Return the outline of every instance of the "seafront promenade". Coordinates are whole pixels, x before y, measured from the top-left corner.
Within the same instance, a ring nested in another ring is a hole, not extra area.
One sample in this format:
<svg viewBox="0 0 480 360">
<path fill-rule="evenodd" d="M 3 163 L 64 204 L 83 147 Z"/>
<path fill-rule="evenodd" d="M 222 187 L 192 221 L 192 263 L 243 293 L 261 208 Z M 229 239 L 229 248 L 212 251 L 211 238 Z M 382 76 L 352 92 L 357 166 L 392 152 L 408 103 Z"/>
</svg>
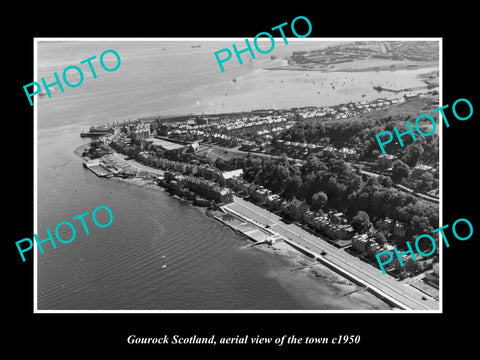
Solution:
<svg viewBox="0 0 480 360">
<path fill-rule="evenodd" d="M 234 202 L 223 207 L 224 211 L 240 216 L 245 220 L 250 222 L 256 226 L 265 227 L 284 237 L 286 242 L 318 258 L 320 262 L 358 283 L 369 288 L 370 291 L 394 304 L 401 309 L 406 310 L 432 311 L 439 310 L 439 303 L 432 298 L 407 284 L 399 282 L 391 276 L 382 274 L 379 270 L 347 253 L 343 249 L 339 249 L 318 237 L 311 234 L 295 224 L 287 224 L 282 221 L 281 217 L 234 195 Z"/>
</svg>

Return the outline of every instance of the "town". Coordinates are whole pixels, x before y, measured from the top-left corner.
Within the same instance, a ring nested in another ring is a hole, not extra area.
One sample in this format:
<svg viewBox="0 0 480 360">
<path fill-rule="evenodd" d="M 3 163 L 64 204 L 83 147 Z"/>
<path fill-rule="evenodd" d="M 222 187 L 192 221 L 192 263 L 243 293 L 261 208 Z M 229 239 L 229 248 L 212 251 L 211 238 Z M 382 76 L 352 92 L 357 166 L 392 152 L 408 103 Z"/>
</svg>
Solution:
<svg viewBox="0 0 480 360">
<path fill-rule="evenodd" d="M 100 176 L 128 178 L 143 177 L 165 188 L 171 193 L 212 210 L 216 218 L 228 224 L 233 217 L 249 224 L 249 230 L 239 230 L 256 242 L 273 244 L 277 241 L 284 241 L 316 260 L 320 261 L 397 306 L 406 309 L 432 309 L 438 298 L 439 276 L 438 245 L 433 256 L 424 259 L 419 254 L 415 261 L 405 254 L 401 262 L 395 259 L 384 267 L 388 276 L 383 277 L 375 258 L 376 253 L 391 250 L 395 246 L 402 251 L 406 241 L 437 228 L 439 221 L 439 166 L 438 133 L 419 139 L 414 143 L 405 139 L 405 146 L 389 143 L 389 154 L 380 154 L 374 135 L 383 130 L 390 130 L 395 126 L 403 130 L 406 119 L 416 118 L 423 108 L 438 105 L 438 93 L 435 89 L 422 92 L 409 93 L 397 98 L 355 102 L 327 107 L 311 107 L 223 114 L 181 115 L 161 115 L 91 127 L 89 132 L 82 132 L 81 136 L 95 138 L 83 153 L 85 166 Z M 417 293 L 421 293 L 423 302 L 416 299 Z M 230 225 L 237 230 L 243 226 Z"/>
</svg>

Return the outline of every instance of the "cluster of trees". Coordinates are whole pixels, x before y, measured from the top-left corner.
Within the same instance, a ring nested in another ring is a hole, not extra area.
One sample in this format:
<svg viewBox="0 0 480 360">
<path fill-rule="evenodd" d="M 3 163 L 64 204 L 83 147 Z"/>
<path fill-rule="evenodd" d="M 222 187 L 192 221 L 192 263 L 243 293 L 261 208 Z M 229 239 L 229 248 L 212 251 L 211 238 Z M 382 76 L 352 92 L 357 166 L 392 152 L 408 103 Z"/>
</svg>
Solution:
<svg viewBox="0 0 480 360">
<path fill-rule="evenodd" d="M 82 154 L 82 156 L 87 156 L 91 159 L 95 159 L 104 156 L 106 153 L 101 142 L 97 140 L 93 140 L 90 144 L 89 148 L 86 148 Z"/>
</svg>

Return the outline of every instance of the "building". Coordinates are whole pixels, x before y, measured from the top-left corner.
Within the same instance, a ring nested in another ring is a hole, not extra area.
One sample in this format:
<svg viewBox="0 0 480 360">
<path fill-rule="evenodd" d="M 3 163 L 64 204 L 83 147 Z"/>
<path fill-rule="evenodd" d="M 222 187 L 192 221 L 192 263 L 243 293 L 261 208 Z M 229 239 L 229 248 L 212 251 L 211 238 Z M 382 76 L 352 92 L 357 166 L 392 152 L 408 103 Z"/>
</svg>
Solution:
<svg viewBox="0 0 480 360">
<path fill-rule="evenodd" d="M 197 142 L 193 142 L 195 143 L 189 144 L 189 146 L 187 148 L 187 152 L 192 153 L 196 153 L 199 149 L 199 143 Z"/>
<path fill-rule="evenodd" d="M 346 220 L 343 213 L 341 212 L 329 212 L 328 217 L 329 221 L 334 224 L 337 224 L 346 223 Z"/>
<path fill-rule="evenodd" d="M 432 272 L 426 273 L 425 272 L 424 281 L 427 283 L 438 289 L 439 287 L 439 263 L 434 263 Z"/>
<path fill-rule="evenodd" d="M 371 240 L 368 236 L 367 234 L 359 234 L 352 237 L 352 248 L 357 252 L 361 254 L 366 253 L 368 244 Z"/>
<path fill-rule="evenodd" d="M 267 202 L 268 196 L 272 195 L 271 194 L 271 191 L 267 189 L 263 188 L 263 186 L 260 186 L 256 188 L 251 195 L 251 196 L 256 202 L 260 204 L 264 204 Z"/>
<path fill-rule="evenodd" d="M 384 230 L 390 232 L 392 229 L 394 225 L 394 224 L 393 220 L 387 217 L 379 221 L 378 220 L 377 226 L 379 230 Z"/>
<path fill-rule="evenodd" d="M 235 169 L 237 170 L 225 171 L 221 173 L 221 174 L 223 178 L 224 179 L 226 180 L 232 178 L 239 178 L 241 179 L 243 175 L 243 169 Z"/>
<path fill-rule="evenodd" d="M 338 155 L 339 153 L 340 157 L 346 160 L 356 160 L 358 157 L 356 150 L 350 148 L 344 147 L 338 150 Z"/>
<path fill-rule="evenodd" d="M 318 216 L 316 212 L 309 210 L 304 213 L 302 218 L 304 222 L 310 225 L 311 225 L 312 220 L 317 216 Z"/>
<path fill-rule="evenodd" d="M 231 190 L 222 187 L 211 181 L 187 175 L 184 175 L 168 171 L 166 171 L 164 175 L 164 180 L 169 186 L 171 188 L 178 191 L 187 188 L 196 194 L 209 200 L 212 200 L 218 203 L 228 203 L 233 201 L 233 194 Z"/>
<path fill-rule="evenodd" d="M 431 172 L 433 171 L 433 167 L 426 165 L 422 164 L 418 164 L 414 167 L 412 175 L 415 177 L 418 177 L 422 175 L 427 172 Z"/>
<path fill-rule="evenodd" d="M 266 206 L 269 208 L 276 210 L 280 210 L 280 206 L 283 200 L 279 195 L 274 194 L 272 195 L 267 196 L 266 202 Z"/>
</svg>

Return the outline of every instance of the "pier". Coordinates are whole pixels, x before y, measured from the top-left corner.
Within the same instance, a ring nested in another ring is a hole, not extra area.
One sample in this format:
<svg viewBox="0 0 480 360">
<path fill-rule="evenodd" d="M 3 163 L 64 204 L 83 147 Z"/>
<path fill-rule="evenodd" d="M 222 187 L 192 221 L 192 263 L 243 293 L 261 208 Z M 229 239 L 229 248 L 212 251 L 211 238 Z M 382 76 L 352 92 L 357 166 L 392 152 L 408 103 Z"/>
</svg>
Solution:
<svg viewBox="0 0 480 360">
<path fill-rule="evenodd" d="M 100 177 L 108 177 L 113 176 L 113 172 L 105 167 L 98 158 L 97 160 L 85 161 L 84 160 L 83 165 L 86 169 L 87 168 Z"/>
</svg>

